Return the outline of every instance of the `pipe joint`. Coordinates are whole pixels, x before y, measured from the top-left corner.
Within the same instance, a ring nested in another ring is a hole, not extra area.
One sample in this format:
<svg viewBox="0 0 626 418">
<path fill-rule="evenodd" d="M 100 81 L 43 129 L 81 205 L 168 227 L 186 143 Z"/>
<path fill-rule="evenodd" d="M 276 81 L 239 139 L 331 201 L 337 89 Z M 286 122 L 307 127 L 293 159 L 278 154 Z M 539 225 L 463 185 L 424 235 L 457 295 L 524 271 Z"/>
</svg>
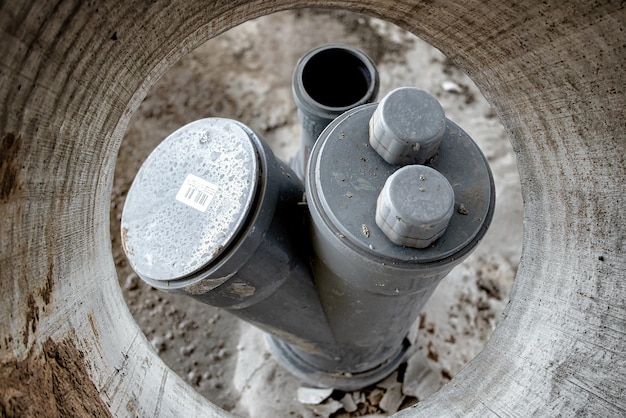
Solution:
<svg viewBox="0 0 626 418">
<path fill-rule="evenodd" d="M 339 44 L 329 44 L 312 49 L 299 60 L 294 70 L 292 84 L 293 96 L 298 109 L 298 115 L 301 127 L 300 147 L 291 162 L 291 166 L 300 179 L 304 179 L 307 164 L 311 148 L 325 127 L 342 113 L 360 105 L 373 102 L 376 98 L 379 90 L 379 75 L 374 63 L 364 52 L 350 46 Z"/>
<path fill-rule="evenodd" d="M 175 131 L 156 148 L 141 168 L 129 192 L 122 219 L 122 241 L 131 265 L 141 278 L 156 288 L 186 294 L 210 305 L 222 307 L 267 332 L 270 348 L 283 367 L 311 384 L 349 390 L 365 387 L 389 375 L 405 358 L 410 346 L 406 339 L 409 329 L 441 279 L 470 254 L 484 236 L 494 213 L 495 195 L 493 178 L 485 157 L 467 134 L 444 115 L 440 105 L 428 93 L 412 88 L 396 89 L 374 104 L 379 78 L 372 62 L 360 51 L 342 45 L 329 45 L 313 50 L 298 62 L 292 83 L 302 126 L 302 144 L 292 164 L 296 172 L 275 158 L 267 144 L 249 128 L 234 120 L 215 118 L 198 120 Z"/>
</svg>

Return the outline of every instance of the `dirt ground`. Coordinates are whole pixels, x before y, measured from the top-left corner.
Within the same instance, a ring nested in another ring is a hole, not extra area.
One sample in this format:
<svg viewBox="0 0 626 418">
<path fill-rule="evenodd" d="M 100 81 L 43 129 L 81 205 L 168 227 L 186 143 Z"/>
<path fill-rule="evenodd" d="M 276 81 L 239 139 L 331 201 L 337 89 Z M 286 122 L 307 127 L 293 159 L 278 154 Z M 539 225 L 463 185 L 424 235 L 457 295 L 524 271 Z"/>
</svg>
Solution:
<svg viewBox="0 0 626 418">
<path fill-rule="evenodd" d="M 249 417 L 386 416 L 435 392 L 480 351 L 494 329 L 507 302 L 520 258 L 522 237 L 522 203 L 515 159 L 498 118 L 473 83 L 440 52 L 414 36 L 384 21 L 341 11 L 302 10 L 279 13 L 248 22 L 205 43 L 175 65 L 152 89 L 132 119 L 119 153 L 111 206 L 111 226 L 112 246 L 121 286 L 131 312 L 148 339 L 165 362 L 199 392 L 224 409 Z M 278 366 L 267 350 L 262 333 L 225 312 L 184 297 L 159 292 L 144 284 L 130 269 L 120 246 L 119 223 L 126 193 L 137 170 L 153 148 L 175 129 L 194 120 L 211 116 L 229 117 L 245 123 L 267 140 L 278 157 L 287 160 L 298 147 L 299 127 L 291 90 L 291 74 L 298 58 L 311 48 L 324 44 L 337 42 L 359 47 L 372 58 L 380 71 L 381 85 L 380 97 L 395 87 L 410 85 L 425 89 L 439 99 L 448 117 L 469 133 L 487 156 L 496 181 L 497 207 L 491 229 L 475 253 L 444 279 L 420 316 L 410 335 L 417 348 L 416 353 L 392 377 L 377 385 L 349 394 L 336 391 L 320 405 L 304 405 L 297 400 L 297 391 L 301 383 Z"/>
</svg>

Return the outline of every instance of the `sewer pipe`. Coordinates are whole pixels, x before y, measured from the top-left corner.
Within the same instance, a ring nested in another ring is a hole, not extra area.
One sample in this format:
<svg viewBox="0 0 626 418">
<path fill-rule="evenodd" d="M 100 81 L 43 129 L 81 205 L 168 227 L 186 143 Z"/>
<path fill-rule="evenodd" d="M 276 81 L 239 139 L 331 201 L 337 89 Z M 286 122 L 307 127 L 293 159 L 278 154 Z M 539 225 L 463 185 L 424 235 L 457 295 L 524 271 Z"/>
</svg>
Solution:
<svg viewBox="0 0 626 418">
<path fill-rule="evenodd" d="M 217 118 L 203 119 L 184 126 L 165 139 L 144 162 L 129 191 L 122 219 L 122 242 L 132 267 L 144 281 L 156 288 L 189 295 L 205 303 L 224 308 L 267 332 L 271 350 L 285 368 L 310 384 L 351 391 L 383 379 L 405 359 L 410 345 L 406 337 L 421 308 L 442 278 L 474 249 L 490 224 L 495 201 L 493 180 L 484 156 L 470 137 L 445 117 L 438 101 L 421 90 L 406 88 L 392 91 L 378 104 L 362 105 L 343 114 L 326 127 L 312 151 L 306 182 L 311 227 L 309 232 L 301 182 L 290 169 L 275 158 L 267 145 L 256 133 L 237 121 Z"/>
<path fill-rule="evenodd" d="M 418 89 L 402 88 L 391 92 L 378 104 L 367 104 L 348 111 L 336 119 L 325 129 L 313 148 L 306 177 L 307 202 L 311 218 L 312 261 L 315 284 L 341 356 L 331 358 L 313 355 L 272 337 L 272 350 L 281 363 L 294 374 L 309 382 L 346 390 L 353 390 L 376 382 L 392 372 L 406 357 L 409 346 L 406 337 L 419 312 L 443 277 L 468 256 L 485 234 L 493 216 L 495 201 L 494 182 L 486 159 L 474 141 L 460 128 L 445 117 L 440 105 L 433 97 Z"/>
<path fill-rule="evenodd" d="M 335 344 L 314 286 L 308 259 L 310 246 L 306 224 L 306 207 L 303 203 L 303 186 L 292 170 L 275 157 L 267 144 L 245 125 L 230 119 L 206 118 L 185 125 L 170 135 L 151 153 L 138 172 L 128 193 L 121 222 L 123 247 L 131 266 L 144 281 L 157 289 L 186 295 L 210 305 L 223 308 L 244 320 L 307 352 L 321 356 L 334 354 Z"/>
<path fill-rule="evenodd" d="M 377 97 L 379 89 L 379 78 L 377 69 L 371 58 L 359 49 L 344 44 L 328 44 L 310 50 L 299 60 L 294 69 L 292 83 L 293 96 L 297 106 L 301 130 L 301 140 L 299 149 L 290 164 L 300 179 L 304 179 L 310 150 L 320 134 L 329 123 L 344 112 L 360 105 L 373 102 Z"/>
</svg>

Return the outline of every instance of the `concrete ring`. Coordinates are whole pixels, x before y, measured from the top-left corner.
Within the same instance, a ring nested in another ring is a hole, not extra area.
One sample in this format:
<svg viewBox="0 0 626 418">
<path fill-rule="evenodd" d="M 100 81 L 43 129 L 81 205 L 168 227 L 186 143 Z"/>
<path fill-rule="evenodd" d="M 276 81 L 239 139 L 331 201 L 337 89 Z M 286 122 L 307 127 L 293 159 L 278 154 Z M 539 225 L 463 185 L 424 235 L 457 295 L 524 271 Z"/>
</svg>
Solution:
<svg viewBox="0 0 626 418">
<path fill-rule="evenodd" d="M 624 134 L 626 32 L 622 31 L 626 15 L 619 2 L 514 1 L 510 0 L 420 2 L 415 0 L 274 1 L 240 0 L 229 2 L 176 1 L 140 4 L 109 0 L 95 3 L 28 1 L 3 3 L 0 7 L 0 213 L 0 377 L 7 382 L 0 391 L 0 408 L 3 414 L 47 415 L 230 416 L 196 393 L 165 366 L 149 345 L 129 313 L 118 285 L 109 240 L 109 209 L 115 156 L 130 118 L 152 84 L 180 58 L 203 41 L 246 20 L 283 9 L 308 6 L 341 7 L 381 17 L 416 34 L 437 47 L 472 77 L 500 116 L 518 157 L 525 208 L 524 252 L 510 302 L 502 320 L 484 350 L 442 390 L 397 416 L 574 415 L 622 416 L 626 410 L 626 354 L 624 350 L 626 326 L 626 228 L 626 142 Z"/>
</svg>

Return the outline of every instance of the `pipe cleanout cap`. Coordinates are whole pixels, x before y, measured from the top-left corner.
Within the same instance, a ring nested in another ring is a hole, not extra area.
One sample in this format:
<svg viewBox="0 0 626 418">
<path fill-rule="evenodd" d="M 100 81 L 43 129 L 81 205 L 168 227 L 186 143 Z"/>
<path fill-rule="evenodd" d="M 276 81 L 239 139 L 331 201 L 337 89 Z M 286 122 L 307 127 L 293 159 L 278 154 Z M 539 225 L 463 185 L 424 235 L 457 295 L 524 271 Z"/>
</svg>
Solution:
<svg viewBox="0 0 626 418">
<path fill-rule="evenodd" d="M 127 196 L 122 219 L 122 240 L 124 249 L 132 267 L 142 278 L 153 280 L 173 280 L 182 278 L 205 268 L 218 258 L 237 237 L 245 223 L 255 200 L 260 165 L 256 148 L 247 131 L 236 121 L 218 118 L 197 120 L 182 127 L 170 135 L 152 152 L 139 171 Z"/>
<path fill-rule="evenodd" d="M 411 87 L 403 87 L 391 91 L 381 100 L 370 121 L 369 136 L 369 141 L 374 150 L 387 162 L 395 165 L 422 164 L 435 155 L 446 130 L 446 121 L 443 109 L 437 100 L 425 91 Z"/>
<path fill-rule="evenodd" d="M 390 240 L 396 244 L 416 248 L 425 248 L 443 235 L 453 214 L 455 198 L 453 189 L 448 180 L 437 171 L 429 167 L 421 165 L 410 165 L 399 169 L 387 179 L 377 201 L 376 214 L 376 223 Z"/>
</svg>

